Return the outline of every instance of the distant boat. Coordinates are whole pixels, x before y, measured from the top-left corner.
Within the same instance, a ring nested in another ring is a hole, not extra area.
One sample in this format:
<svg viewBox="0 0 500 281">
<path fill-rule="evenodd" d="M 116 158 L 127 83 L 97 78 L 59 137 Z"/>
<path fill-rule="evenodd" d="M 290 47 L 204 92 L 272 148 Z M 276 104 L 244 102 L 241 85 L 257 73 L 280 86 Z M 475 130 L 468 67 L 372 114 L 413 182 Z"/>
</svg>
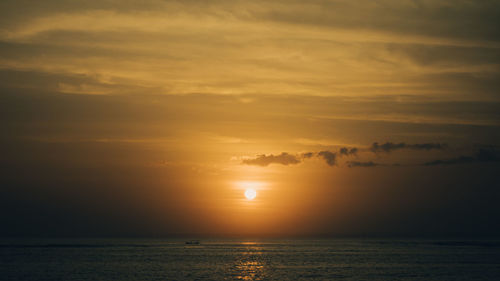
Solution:
<svg viewBox="0 0 500 281">
<path fill-rule="evenodd" d="M 198 245 L 201 243 L 197 240 L 189 240 L 191 241 L 186 241 L 185 244 L 190 245 Z"/>
</svg>

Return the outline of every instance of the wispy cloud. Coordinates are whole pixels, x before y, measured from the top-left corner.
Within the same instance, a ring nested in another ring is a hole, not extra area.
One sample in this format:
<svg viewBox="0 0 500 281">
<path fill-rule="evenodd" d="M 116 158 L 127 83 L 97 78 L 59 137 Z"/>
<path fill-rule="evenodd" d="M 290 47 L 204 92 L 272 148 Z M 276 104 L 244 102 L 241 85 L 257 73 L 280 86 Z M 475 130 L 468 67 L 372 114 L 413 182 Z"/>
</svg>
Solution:
<svg viewBox="0 0 500 281">
<path fill-rule="evenodd" d="M 349 161 L 346 163 L 348 167 L 352 168 L 353 167 L 373 167 L 381 165 L 372 161 L 363 162 L 355 161 Z"/>
<path fill-rule="evenodd" d="M 493 148 L 482 148 L 477 151 L 475 155 L 471 156 L 459 156 L 454 158 L 444 159 L 440 159 L 424 163 L 423 165 L 427 166 L 442 165 L 449 165 L 460 164 L 480 162 L 500 162 L 500 152 Z"/>
<path fill-rule="evenodd" d="M 97 76 L 112 82 L 104 87 L 76 85 L 61 80 L 65 92 L 113 94 L 121 91 L 110 89 L 119 81 L 125 81 L 132 86 L 148 85 L 163 93 L 264 93 L 322 95 L 326 93 L 345 93 L 352 96 L 370 91 L 398 95 L 402 92 L 437 94 L 450 92 L 476 98 L 481 92 L 484 96 L 495 97 L 498 90 L 498 31 L 494 28 L 500 5 L 494 1 L 475 3 L 451 1 L 426 2 L 418 4 L 408 0 L 383 0 L 380 4 L 368 5 L 361 1 L 209 1 L 161 1 L 155 0 L 137 1 L 86 1 L 76 0 L 64 5 L 54 0 L 46 0 L 42 6 L 24 4 L 24 0 L 5 0 L 0 2 L 0 67 L 12 69 L 30 69 L 38 71 Z M 350 119 L 366 114 L 372 120 L 392 117 L 404 103 L 400 103 L 380 116 L 372 116 L 365 110 L 352 110 Z M 446 117 L 447 122 L 461 122 L 470 118 L 457 119 L 443 111 L 432 112 L 442 119 Z M 437 118 L 424 116 L 410 116 L 402 120 L 436 122 Z M 422 110 L 402 111 L 406 113 L 415 112 L 421 115 Z M 308 45 L 309 51 L 304 53 L 304 44 Z M 464 19 L 469 23 L 465 28 L 462 23 Z M 461 75 L 463 79 L 456 79 L 455 75 Z M 310 77 L 315 77 L 312 85 Z"/>
<path fill-rule="evenodd" d="M 395 150 L 405 149 L 420 150 L 441 150 L 445 149 L 449 146 L 448 145 L 443 143 L 426 143 L 416 144 L 396 143 L 388 142 L 381 144 L 377 143 L 379 142 L 375 142 L 370 146 L 370 151 L 376 153 L 380 152 L 384 152 L 388 153 Z"/>
</svg>

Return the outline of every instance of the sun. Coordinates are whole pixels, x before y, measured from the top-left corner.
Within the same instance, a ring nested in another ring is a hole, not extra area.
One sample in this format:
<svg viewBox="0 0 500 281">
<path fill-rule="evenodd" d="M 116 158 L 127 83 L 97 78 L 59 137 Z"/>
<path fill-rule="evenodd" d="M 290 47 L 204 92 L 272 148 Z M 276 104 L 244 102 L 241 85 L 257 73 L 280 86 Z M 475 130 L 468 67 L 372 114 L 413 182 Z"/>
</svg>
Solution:
<svg viewBox="0 0 500 281">
<path fill-rule="evenodd" d="M 257 196 L 257 191 L 259 191 L 265 189 L 265 185 L 267 185 L 268 184 L 263 182 L 257 181 L 237 181 L 239 182 L 234 182 L 235 187 L 239 192 L 243 191 L 245 196 L 246 200 L 250 201 L 255 199 Z"/>
<path fill-rule="evenodd" d="M 244 195 L 245 193 L 245 197 L 249 200 L 253 200 L 257 195 L 257 193 L 255 189 L 248 188 L 250 189 L 246 189 Z"/>
</svg>

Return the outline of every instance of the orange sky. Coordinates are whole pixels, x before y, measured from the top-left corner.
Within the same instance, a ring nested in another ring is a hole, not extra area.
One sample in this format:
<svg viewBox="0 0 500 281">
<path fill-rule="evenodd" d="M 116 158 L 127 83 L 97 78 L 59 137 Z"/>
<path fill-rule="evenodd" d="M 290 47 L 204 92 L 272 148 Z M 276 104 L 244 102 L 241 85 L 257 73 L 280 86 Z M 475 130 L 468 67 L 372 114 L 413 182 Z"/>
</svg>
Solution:
<svg viewBox="0 0 500 281">
<path fill-rule="evenodd" d="M 499 234 L 500 229 L 488 227 L 498 215 L 500 143 L 500 36 L 497 25 L 500 8 L 498 1 L 306 1 L 102 1 L 5 1 L 0 2 L 0 114 L 2 154 L 1 219 L 5 226 L 0 235 L 67 235 L 71 236 L 130 235 L 349 235 L 382 234 L 386 235 Z M 254 186 L 258 194 L 252 202 L 244 198 L 245 185 Z"/>
</svg>

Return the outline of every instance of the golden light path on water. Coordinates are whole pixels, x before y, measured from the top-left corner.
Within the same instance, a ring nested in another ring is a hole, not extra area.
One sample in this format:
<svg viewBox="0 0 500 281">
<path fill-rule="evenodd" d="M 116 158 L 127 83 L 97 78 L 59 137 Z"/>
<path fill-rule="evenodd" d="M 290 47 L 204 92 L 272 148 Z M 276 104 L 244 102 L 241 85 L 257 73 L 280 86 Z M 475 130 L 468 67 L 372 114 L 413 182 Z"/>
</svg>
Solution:
<svg viewBox="0 0 500 281">
<path fill-rule="evenodd" d="M 262 253 L 263 248 L 259 247 L 258 243 L 252 242 L 243 242 L 241 246 L 246 246 L 246 248 L 242 253 L 240 257 L 236 262 L 234 268 L 236 276 L 235 275 L 236 279 L 243 280 L 262 280 L 266 275 L 265 261 L 263 260 Z"/>
</svg>

